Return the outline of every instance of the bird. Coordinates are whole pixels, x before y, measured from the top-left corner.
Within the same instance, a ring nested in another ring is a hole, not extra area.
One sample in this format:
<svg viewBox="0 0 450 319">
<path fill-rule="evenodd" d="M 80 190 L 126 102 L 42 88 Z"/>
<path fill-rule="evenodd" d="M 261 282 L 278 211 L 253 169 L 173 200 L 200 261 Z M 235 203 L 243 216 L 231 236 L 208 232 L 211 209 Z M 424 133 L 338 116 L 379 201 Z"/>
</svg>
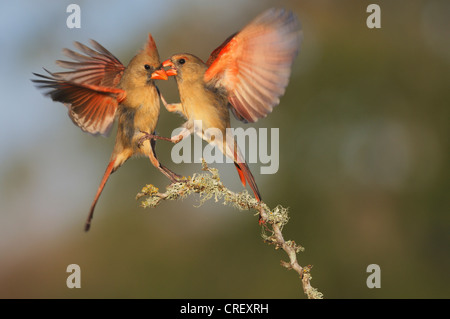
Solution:
<svg viewBox="0 0 450 319">
<path fill-rule="evenodd" d="M 262 198 L 254 178 L 233 136 L 230 136 L 230 109 L 238 120 L 248 123 L 253 123 L 267 116 L 279 102 L 289 82 L 293 62 L 298 54 L 301 38 L 300 24 L 294 13 L 283 8 L 270 8 L 259 15 L 242 29 L 228 37 L 224 42 L 211 53 L 206 63 L 193 54 L 183 53 L 175 54 L 163 62 L 161 67 L 152 74 L 155 79 L 167 80 L 168 76 L 175 76 L 181 102 L 169 104 L 163 98 L 162 101 L 168 111 L 179 113 L 187 119 L 180 134 L 172 137 L 171 141 L 176 143 L 193 133 L 217 147 L 228 157 L 233 160 L 241 182 L 245 188 L 247 182 L 259 203 Z M 210 128 L 217 128 L 222 134 L 204 134 Z M 202 129 L 195 129 L 195 121 L 201 121 Z"/>
<path fill-rule="evenodd" d="M 153 165 L 173 182 L 177 181 L 179 176 L 160 163 L 155 153 L 156 136 L 151 134 L 155 132 L 156 127 L 160 113 L 160 93 L 154 82 L 151 74 L 161 65 L 158 51 L 153 36 L 149 34 L 146 44 L 130 61 L 126 67 L 110 52 L 94 40 L 90 40 L 91 48 L 79 42 L 73 44 L 81 53 L 65 48 L 62 53 L 76 62 L 56 60 L 56 64 L 72 71 L 57 72 L 53 73 L 44 68 L 48 75 L 32 73 L 39 78 L 32 79 L 38 88 L 46 90 L 45 95 L 49 96 L 53 101 L 61 102 L 67 106 L 69 115 L 74 124 L 90 134 L 107 136 L 116 118 L 118 122 L 114 147 L 108 164 L 94 198 L 84 227 L 85 231 L 89 230 L 97 202 L 110 175 L 114 172 L 133 156 L 141 155 L 148 156 Z M 144 141 L 140 141 L 144 131 L 147 137 L 149 132 L 153 138 Z"/>
</svg>

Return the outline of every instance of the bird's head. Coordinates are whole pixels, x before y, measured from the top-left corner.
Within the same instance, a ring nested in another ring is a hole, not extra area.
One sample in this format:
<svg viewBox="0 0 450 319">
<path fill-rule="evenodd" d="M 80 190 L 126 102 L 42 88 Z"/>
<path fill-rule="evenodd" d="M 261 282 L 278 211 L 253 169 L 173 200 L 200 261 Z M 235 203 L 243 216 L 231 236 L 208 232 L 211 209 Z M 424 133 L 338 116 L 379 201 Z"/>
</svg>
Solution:
<svg viewBox="0 0 450 319">
<path fill-rule="evenodd" d="M 183 53 L 174 55 L 162 63 L 162 67 L 169 68 L 165 71 L 161 68 L 162 72 L 158 70 L 153 73 L 154 78 L 159 78 L 160 73 L 166 73 L 161 75 L 161 80 L 164 76 L 175 76 L 178 81 L 191 81 L 202 80 L 207 68 L 206 64 L 200 59 L 194 55 L 188 54 Z"/>
<path fill-rule="evenodd" d="M 131 60 L 124 75 L 129 82 L 136 86 L 144 85 L 147 84 L 153 80 L 152 73 L 159 68 L 161 64 L 160 61 L 158 52 L 153 38 L 150 33 L 146 44 L 142 50 Z M 163 74 L 159 76 L 165 76 Z"/>
</svg>

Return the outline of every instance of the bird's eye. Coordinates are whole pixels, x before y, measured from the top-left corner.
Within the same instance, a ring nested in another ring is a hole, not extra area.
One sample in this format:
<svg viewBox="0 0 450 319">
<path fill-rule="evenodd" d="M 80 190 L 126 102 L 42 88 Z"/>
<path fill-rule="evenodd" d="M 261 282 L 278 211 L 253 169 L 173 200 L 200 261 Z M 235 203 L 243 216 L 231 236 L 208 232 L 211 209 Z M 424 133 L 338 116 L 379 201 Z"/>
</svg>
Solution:
<svg viewBox="0 0 450 319">
<path fill-rule="evenodd" d="M 183 59 L 180 59 L 178 60 L 179 64 L 184 64 L 185 63 L 185 59 L 181 58 Z"/>
<path fill-rule="evenodd" d="M 150 65 L 146 64 L 145 63 L 144 67 L 147 71 L 148 70 L 151 68 Z"/>
</svg>

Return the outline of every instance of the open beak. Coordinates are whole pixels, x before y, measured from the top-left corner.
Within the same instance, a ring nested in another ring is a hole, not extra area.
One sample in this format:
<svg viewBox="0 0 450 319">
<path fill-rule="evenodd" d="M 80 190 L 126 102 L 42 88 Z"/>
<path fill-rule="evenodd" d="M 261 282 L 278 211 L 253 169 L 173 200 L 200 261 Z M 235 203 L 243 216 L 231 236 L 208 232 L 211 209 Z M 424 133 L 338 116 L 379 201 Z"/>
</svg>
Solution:
<svg viewBox="0 0 450 319">
<path fill-rule="evenodd" d="M 151 75 L 151 79 L 167 80 L 168 79 L 168 75 L 165 70 L 161 68 L 162 69 L 155 70 Z"/>
<path fill-rule="evenodd" d="M 167 60 L 162 63 L 163 68 L 164 67 L 169 67 L 171 68 L 167 70 L 166 73 L 167 76 L 173 76 L 177 75 L 177 71 L 174 64 L 173 63 L 170 59 Z"/>
</svg>

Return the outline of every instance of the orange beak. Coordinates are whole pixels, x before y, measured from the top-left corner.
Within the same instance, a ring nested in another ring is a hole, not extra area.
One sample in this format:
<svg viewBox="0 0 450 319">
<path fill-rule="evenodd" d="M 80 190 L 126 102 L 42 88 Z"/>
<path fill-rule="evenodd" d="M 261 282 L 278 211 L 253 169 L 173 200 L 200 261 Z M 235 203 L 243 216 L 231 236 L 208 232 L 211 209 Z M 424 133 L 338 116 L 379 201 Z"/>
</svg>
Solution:
<svg viewBox="0 0 450 319">
<path fill-rule="evenodd" d="M 168 75 L 165 70 L 161 68 L 161 69 L 154 71 L 151 75 L 151 79 L 167 80 L 168 79 Z"/>
<path fill-rule="evenodd" d="M 167 76 L 173 76 L 177 75 L 177 71 L 174 64 L 173 63 L 170 59 L 167 60 L 162 63 L 163 68 L 164 67 L 169 67 L 171 68 L 166 71 Z"/>
</svg>

